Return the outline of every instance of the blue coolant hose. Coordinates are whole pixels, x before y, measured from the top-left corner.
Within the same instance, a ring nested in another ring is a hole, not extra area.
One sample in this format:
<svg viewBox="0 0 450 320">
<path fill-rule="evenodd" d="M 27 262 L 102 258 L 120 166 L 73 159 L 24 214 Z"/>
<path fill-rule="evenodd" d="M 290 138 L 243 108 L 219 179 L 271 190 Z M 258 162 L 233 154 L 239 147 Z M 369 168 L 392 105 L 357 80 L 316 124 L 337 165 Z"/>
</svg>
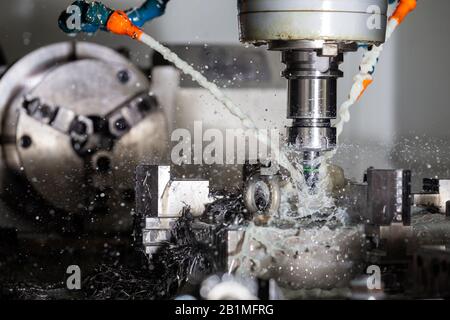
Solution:
<svg viewBox="0 0 450 320">
<path fill-rule="evenodd" d="M 94 33 L 100 29 L 102 30 L 106 30 L 106 25 L 109 18 L 114 11 L 98 1 L 88 2 L 85 0 L 77 0 L 64 11 L 61 14 L 58 22 L 60 27 L 65 33 L 72 34 L 81 32 Z M 167 3 L 171 0 L 146 0 L 143 5 L 137 8 L 133 8 L 125 11 L 128 16 L 135 26 L 141 27 L 149 21 L 164 14 Z"/>
<path fill-rule="evenodd" d="M 167 4 L 170 0 L 147 0 L 141 7 L 132 9 L 127 11 L 126 12 L 128 16 L 135 26 L 141 27 L 147 22 L 151 20 L 164 14 Z"/>
</svg>

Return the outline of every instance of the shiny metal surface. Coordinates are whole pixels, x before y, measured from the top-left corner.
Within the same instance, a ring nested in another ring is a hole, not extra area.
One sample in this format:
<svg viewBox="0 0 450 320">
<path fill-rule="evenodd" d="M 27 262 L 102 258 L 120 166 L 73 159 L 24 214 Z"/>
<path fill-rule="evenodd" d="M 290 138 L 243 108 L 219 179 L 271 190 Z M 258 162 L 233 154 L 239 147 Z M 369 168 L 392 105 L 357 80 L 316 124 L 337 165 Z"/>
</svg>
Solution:
<svg viewBox="0 0 450 320">
<path fill-rule="evenodd" d="M 321 40 L 344 41 L 354 41 L 376 43 L 384 42 L 387 16 L 387 0 L 351 0 L 347 1 L 337 0 L 239 0 L 238 4 L 240 27 L 240 37 L 242 42 L 260 42 L 265 43 L 278 40 Z M 378 19 L 380 23 L 380 28 L 369 28 L 369 19 Z"/>
<path fill-rule="evenodd" d="M 305 9 L 319 11 L 343 11 L 362 12 L 366 12 L 369 5 L 378 5 L 383 12 L 387 9 L 387 1 L 381 0 L 306 0 L 239 0 L 239 5 L 242 12 L 267 11 L 297 10 L 301 9 Z"/>
<path fill-rule="evenodd" d="M 189 212 L 195 217 L 199 217 L 204 213 L 206 205 L 214 200 L 210 196 L 209 180 L 176 180 L 171 177 L 171 166 L 143 165 L 139 165 L 136 170 L 136 211 L 139 218 L 143 223 L 144 227 L 141 235 L 146 254 L 150 256 L 160 249 L 162 245 L 170 240 L 171 230 L 176 221 L 181 217 L 185 208 L 189 208 Z"/>
<path fill-rule="evenodd" d="M 368 211 L 370 223 L 381 226 L 387 226 L 393 223 L 403 223 L 403 225 L 410 225 L 411 221 L 411 171 L 407 170 L 382 170 L 370 168 L 367 172 L 367 177 L 368 191 L 367 195 Z"/>
<path fill-rule="evenodd" d="M 308 152 L 315 152 L 318 158 L 321 152 L 333 149 L 336 145 L 336 131 L 331 126 L 331 120 L 337 117 L 337 79 L 344 74 L 338 68 L 343 59 L 342 53 L 337 46 L 335 55 L 329 56 L 324 55 L 324 47 L 315 48 L 315 42 L 309 46 L 303 41 L 298 43 L 300 49 L 283 51 L 282 58 L 287 67 L 282 73 L 288 80 L 288 118 L 295 119 L 289 131 L 289 140 L 299 151 Z M 316 159 L 304 159 L 308 163 Z"/>
<path fill-rule="evenodd" d="M 327 118 L 332 119 L 336 118 L 336 103 L 337 79 L 294 79 L 289 81 L 288 88 L 289 95 L 288 100 L 288 117 L 292 119 L 301 118 L 301 119 L 322 118 Z"/>
<path fill-rule="evenodd" d="M 293 144 L 297 149 L 305 151 L 315 151 L 320 152 L 332 150 L 336 147 L 336 129 L 331 127 L 315 127 L 295 126 L 290 128 L 289 129 L 289 142 Z"/>
<path fill-rule="evenodd" d="M 424 192 L 415 194 L 413 196 L 413 205 L 417 206 L 433 208 L 442 213 L 446 213 L 447 209 L 447 204 L 450 200 L 450 179 L 424 179 L 424 183 L 423 188 Z"/>
</svg>

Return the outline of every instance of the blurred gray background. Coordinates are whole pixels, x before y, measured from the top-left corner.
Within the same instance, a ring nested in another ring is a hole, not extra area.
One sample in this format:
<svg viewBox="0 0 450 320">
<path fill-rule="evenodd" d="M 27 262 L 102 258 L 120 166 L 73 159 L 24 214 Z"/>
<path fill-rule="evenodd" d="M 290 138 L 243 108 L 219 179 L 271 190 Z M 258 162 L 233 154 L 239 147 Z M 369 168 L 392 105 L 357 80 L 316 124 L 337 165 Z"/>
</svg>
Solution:
<svg viewBox="0 0 450 320">
<path fill-rule="evenodd" d="M 379 168 L 400 167 L 415 169 L 416 181 L 423 176 L 438 176 L 450 178 L 450 129 L 448 124 L 450 119 L 450 67 L 447 61 L 450 44 L 447 40 L 450 32 L 450 0 L 421 0 L 417 9 L 396 32 L 384 51 L 375 75 L 375 81 L 358 105 L 353 107 L 351 123 L 346 127 L 337 162 L 343 166 L 350 177 L 361 178 L 363 170 L 372 165 Z M 238 44 L 237 9 L 236 0 L 171 0 L 166 15 L 148 24 L 144 29 L 162 42 L 170 44 Z M 57 19 L 62 9 L 72 2 L 64 0 L 16 0 L 0 2 L 0 43 L 10 64 L 29 52 L 44 45 L 69 39 L 57 28 Z M 101 32 L 94 36 L 80 36 L 76 39 L 96 42 L 115 48 L 123 46 L 130 48 L 134 59 L 138 64 L 144 65 L 148 63 L 149 50 L 137 42 Z M 353 76 L 357 71 L 361 52 L 348 54 L 342 68 L 347 76 L 339 82 L 339 101 L 343 101 L 351 85 Z M 142 1 L 104 1 L 111 6 L 122 9 L 137 5 Z M 284 117 L 284 97 L 272 107 L 283 113 L 275 113 Z M 270 60 L 281 69 L 278 53 L 269 53 Z"/>
</svg>

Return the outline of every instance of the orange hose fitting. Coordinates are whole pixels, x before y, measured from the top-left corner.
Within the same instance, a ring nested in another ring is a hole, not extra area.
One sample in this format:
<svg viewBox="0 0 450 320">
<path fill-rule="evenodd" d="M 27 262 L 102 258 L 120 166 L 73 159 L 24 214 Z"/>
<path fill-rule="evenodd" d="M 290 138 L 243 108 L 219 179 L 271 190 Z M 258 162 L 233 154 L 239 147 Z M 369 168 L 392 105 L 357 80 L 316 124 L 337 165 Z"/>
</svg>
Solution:
<svg viewBox="0 0 450 320">
<path fill-rule="evenodd" d="M 372 84 L 373 80 L 371 79 L 366 79 L 364 80 L 363 81 L 363 89 L 358 97 L 358 101 L 364 93 L 371 84 Z"/>
<path fill-rule="evenodd" d="M 410 13 L 415 9 L 417 5 L 417 1 L 415 0 L 400 0 L 400 1 L 396 9 L 390 18 L 391 19 L 395 19 L 399 24 L 403 22 L 403 21 L 409 13 Z"/>
<path fill-rule="evenodd" d="M 139 28 L 133 24 L 125 12 L 118 10 L 116 10 L 109 18 L 106 26 L 107 30 L 115 34 L 122 35 L 127 35 L 134 39 L 140 39 L 143 33 L 143 31 Z"/>
</svg>

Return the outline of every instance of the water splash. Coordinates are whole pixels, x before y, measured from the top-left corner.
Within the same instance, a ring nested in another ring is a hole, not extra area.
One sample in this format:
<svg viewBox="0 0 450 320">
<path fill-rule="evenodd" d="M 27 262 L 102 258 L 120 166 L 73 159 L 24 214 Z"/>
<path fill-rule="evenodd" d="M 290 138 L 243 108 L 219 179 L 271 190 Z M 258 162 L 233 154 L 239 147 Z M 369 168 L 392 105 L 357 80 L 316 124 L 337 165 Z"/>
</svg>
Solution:
<svg viewBox="0 0 450 320">
<path fill-rule="evenodd" d="M 281 286 L 294 289 L 305 288 L 329 288 L 346 286 L 356 273 L 360 273 L 359 264 L 354 262 L 361 260 L 362 248 L 364 246 L 363 227 L 353 227 L 331 228 L 326 225 L 319 227 L 297 229 L 293 228 L 284 229 L 269 227 L 259 227 L 252 224 L 246 230 L 241 251 L 233 257 L 234 268 L 228 271 L 244 276 L 276 279 Z"/>
<path fill-rule="evenodd" d="M 284 201 L 280 215 L 285 217 L 289 216 L 288 209 L 289 203 L 298 203 L 296 212 L 290 214 L 301 216 L 310 215 L 317 211 L 331 206 L 332 200 L 328 195 L 326 186 L 329 185 L 329 181 L 327 171 L 326 159 L 322 158 L 321 172 L 319 182 L 314 192 L 311 192 L 304 178 L 302 162 L 299 157 L 300 155 L 293 148 L 285 147 L 285 149 L 278 150 L 272 147 L 272 154 L 278 164 L 289 172 L 289 177 L 291 181 L 290 186 L 284 189 L 283 195 Z M 229 112 L 238 118 L 244 128 L 252 130 L 259 142 L 268 146 L 271 145 L 269 137 L 258 130 L 254 121 L 250 118 L 222 92 L 218 86 L 210 81 L 202 74 L 176 55 L 176 54 L 149 35 L 144 33 L 140 38 L 141 43 L 142 42 L 161 54 L 166 60 L 172 63 L 184 73 L 188 75 L 201 86 L 210 92 L 215 99 L 226 107 Z"/>
<path fill-rule="evenodd" d="M 307 185 L 303 175 L 301 181 L 294 181 L 294 183 L 287 183 L 282 188 L 281 200 L 279 214 L 278 218 L 285 220 L 294 220 L 326 211 L 334 207 L 334 201 L 330 194 L 331 182 L 328 163 L 326 157 L 321 157 L 316 160 L 320 163 L 319 172 L 319 179 L 313 191 Z M 303 169 L 303 160 L 302 155 L 297 152 L 294 147 L 289 145 L 284 147 L 284 153 L 289 155 L 289 160 L 294 168 L 295 168 L 301 173 Z"/>
</svg>

